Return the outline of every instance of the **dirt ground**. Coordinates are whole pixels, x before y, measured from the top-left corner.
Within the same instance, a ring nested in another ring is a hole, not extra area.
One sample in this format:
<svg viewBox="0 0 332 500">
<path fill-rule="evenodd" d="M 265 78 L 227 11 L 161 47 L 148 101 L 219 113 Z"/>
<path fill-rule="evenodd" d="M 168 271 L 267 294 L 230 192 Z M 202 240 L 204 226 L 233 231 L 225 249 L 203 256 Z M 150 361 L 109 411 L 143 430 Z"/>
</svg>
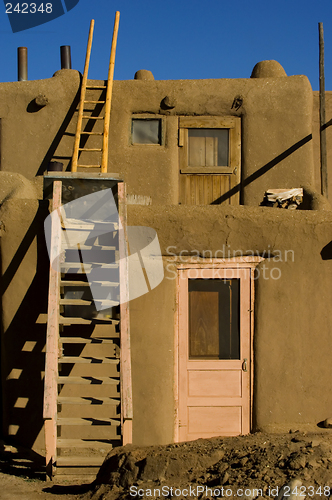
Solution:
<svg viewBox="0 0 332 500">
<path fill-rule="evenodd" d="M 116 448 L 109 454 L 101 468 L 94 483 L 90 485 L 81 485 L 73 478 L 57 485 L 38 479 L 38 475 L 28 478 L 27 469 L 22 471 L 13 469 L 0 473 L 0 499 L 5 500 L 23 499 L 27 500 L 59 498 L 66 500 L 105 500 L 151 498 L 214 498 L 221 496 L 228 498 L 238 496 L 245 500 L 263 497 L 267 500 L 284 494 L 284 500 L 291 499 L 293 494 L 317 500 L 330 497 L 332 484 L 332 431 L 316 433 L 293 432 L 286 434 L 272 434 L 258 433 L 241 437 L 202 439 L 192 442 L 150 447 L 129 446 Z M 6 465 L 3 461 L 1 471 Z M 284 485 L 290 485 L 281 491 Z"/>
</svg>

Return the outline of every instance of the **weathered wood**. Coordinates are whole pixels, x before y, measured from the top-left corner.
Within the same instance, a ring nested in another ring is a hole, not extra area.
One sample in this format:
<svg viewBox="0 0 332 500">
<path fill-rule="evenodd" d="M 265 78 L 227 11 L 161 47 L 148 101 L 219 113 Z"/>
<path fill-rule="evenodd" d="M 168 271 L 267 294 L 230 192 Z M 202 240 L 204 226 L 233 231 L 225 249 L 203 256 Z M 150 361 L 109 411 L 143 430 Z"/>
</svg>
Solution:
<svg viewBox="0 0 332 500">
<path fill-rule="evenodd" d="M 58 403 L 61 404 L 87 405 L 102 405 L 106 404 L 113 405 L 120 405 L 120 399 L 116 399 L 108 397 L 97 397 L 87 396 L 83 397 L 65 396 L 58 396 Z"/>
<path fill-rule="evenodd" d="M 319 23 L 319 91 L 320 113 L 320 154 L 321 176 L 321 193 L 328 199 L 328 184 L 327 161 L 326 133 L 325 93 L 325 83 L 324 60 L 324 40 L 323 23 Z"/>
<path fill-rule="evenodd" d="M 98 364 L 98 365 L 103 364 L 119 364 L 120 360 L 116 358 L 112 358 L 88 357 L 77 356 L 75 357 L 68 356 L 64 356 L 60 358 L 59 358 L 58 362 L 61 364 Z"/>
<path fill-rule="evenodd" d="M 58 422 L 57 420 L 58 425 L 93 425 L 94 427 L 108 425 L 116 426 L 116 427 L 120 426 L 120 421 L 114 419 L 102 417 L 103 418 L 94 418 L 90 417 L 92 418 L 58 418 Z"/>
<path fill-rule="evenodd" d="M 53 474 L 53 467 L 56 461 L 56 434 L 55 430 L 57 414 L 57 385 L 58 365 L 57 361 L 58 355 L 59 319 L 60 277 L 60 261 L 58 257 L 61 251 L 61 231 L 60 216 L 62 181 L 54 181 L 53 188 L 53 212 L 51 228 L 50 262 L 47 323 L 46 346 L 45 367 L 44 392 L 43 417 L 45 421 L 45 437 L 46 459 L 46 466 L 49 474 Z"/>
<path fill-rule="evenodd" d="M 94 20 L 91 20 L 88 40 L 86 56 L 84 70 L 81 87 L 81 94 L 78 113 L 77 127 L 75 137 L 74 147 L 71 168 L 72 173 L 77 171 L 78 155 L 81 134 L 82 124 L 84 105 L 84 101 L 87 83 L 89 66 L 91 51 L 93 34 L 94 26 Z"/>
<path fill-rule="evenodd" d="M 115 385 L 119 384 L 119 379 L 115 378 L 98 376 L 75 377 L 71 376 L 58 376 L 58 383 L 61 384 L 90 385 L 93 384 L 101 385 L 102 384 L 111 385 Z"/>
<path fill-rule="evenodd" d="M 131 356 L 129 316 L 129 282 L 128 273 L 127 250 L 128 246 L 126 229 L 127 227 L 126 201 L 126 191 L 124 183 L 118 183 L 118 205 L 120 230 L 119 235 L 119 247 L 120 259 L 119 264 L 120 286 L 120 342 L 121 350 L 120 355 L 121 367 L 120 371 L 121 375 L 121 411 L 122 429 L 123 445 L 132 442 L 132 424 L 131 422 L 133 417 L 132 398 Z"/>
<path fill-rule="evenodd" d="M 117 39 L 119 24 L 120 12 L 116 11 L 113 34 L 110 59 L 108 77 L 106 96 L 105 111 L 104 123 L 103 144 L 103 148 L 101 164 L 101 172 L 107 172 L 108 158 L 109 129 L 110 121 L 111 104 L 112 96 L 113 82 L 115 59 Z"/>
</svg>

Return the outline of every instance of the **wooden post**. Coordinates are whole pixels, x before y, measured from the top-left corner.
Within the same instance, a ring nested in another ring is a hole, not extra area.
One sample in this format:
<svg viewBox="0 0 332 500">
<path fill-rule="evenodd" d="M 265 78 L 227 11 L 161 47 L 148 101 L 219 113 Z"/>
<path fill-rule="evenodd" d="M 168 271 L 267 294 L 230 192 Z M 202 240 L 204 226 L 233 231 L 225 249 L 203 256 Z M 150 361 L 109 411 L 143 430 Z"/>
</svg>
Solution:
<svg viewBox="0 0 332 500">
<path fill-rule="evenodd" d="M 43 412 L 45 436 L 46 460 L 46 469 L 48 477 L 52 477 L 56 460 L 56 446 L 57 434 L 56 430 L 57 422 L 57 388 L 58 366 L 58 348 L 59 326 L 60 277 L 60 261 L 59 257 L 61 252 L 61 226 L 59 210 L 61 206 L 61 197 L 62 181 L 54 181 L 53 188 L 53 211 L 58 211 L 57 216 L 52 218 L 51 229 L 50 264 L 49 289 L 48 300 L 48 311 L 46 345 L 45 373 L 44 382 L 44 397 Z"/>
<path fill-rule="evenodd" d="M 320 100 L 320 154 L 321 176 L 321 193 L 328 199 L 328 186 L 327 163 L 326 136 L 326 132 L 325 103 L 325 87 L 324 64 L 324 40 L 323 23 L 319 23 L 319 82 L 320 94 L 319 92 Z"/>
<path fill-rule="evenodd" d="M 94 26 L 94 20 L 91 20 L 88 40 L 84 71 L 82 80 L 81 89 L 81 93 L 78 114 L 77 128 L 76 130 L 74 146 L 71 168 L 71 172 L 76 172 L 77 168 L 79 148 L 81 134 L 84 106 L 84 102 L 87 83 L 89 66 L 91 51 L 93 34 Z"/>
<path fill-rule="evenodd" d="M 119 249 L 120 299 L 120 362 L 121 412 L 122 434 L 122 445 L 132 443 L 132 421 L 133 417 L 132 398 L 131 358 L 130 335 L 129 312 L 129 293 L 127 249 L 126 219 L 126 191 L 124 182 L 118 182 L 118 200 L 119 222 Z"/>
<path fill-rule="evenodd" d="M 111 49 L 108 78 L 106 98 L 105 107 L 104 128 L 103 137 L 103 142 L 101 166 L 101 172 L 107 172 L 108 156 L 109 129 L 110 123 L 111 102 L 112 96 L 113 81 L 115 60 L 117 39 L 119 24 L 120 12 L 116 11 L 113 34 Z"/>
</svg>

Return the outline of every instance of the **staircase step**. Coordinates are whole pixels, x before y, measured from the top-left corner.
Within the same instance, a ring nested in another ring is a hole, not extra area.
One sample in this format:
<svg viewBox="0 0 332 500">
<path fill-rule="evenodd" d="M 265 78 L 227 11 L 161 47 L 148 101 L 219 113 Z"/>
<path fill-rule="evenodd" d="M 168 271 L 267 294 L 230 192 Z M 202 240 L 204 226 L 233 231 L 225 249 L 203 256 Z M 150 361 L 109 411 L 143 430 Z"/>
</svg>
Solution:
<svg viewBox="0 0 332 500">
<path fill-rule="evenodd" d="M 113 324 L 119 324 L 119 319 L 107 318 L 108 317 L 102 318 L 101 317 L 94 319 L 87 319 L 76 317 L 69 317 L 59 316 L 59 325 L 75 325 L 82 324 L 80 325 L 99 324 L 104 324 L 108 323 Z M 80 343 L 88 343 L 95 339 L 91 339 L 85 339 L 85 341 Z M 42 322 L 43 317 L 38 318 L 38 322 Z M 96 339 L 100 344 L 103 339 Z M 47 322 L 47 315 L 45 314 L 45 322 Z M 63 337 L 63 339 L 67 337 Z"/>
<path fill-rule="evenodd" d="M 114 343 L 113 338 L 119 338 L 119 333 L 115 331 L 116 335 L 117 336 L 114 335 L 110 338 L 104 338 L 100 337 L 96 338 L 72 337 L 60 337 L 60 341 L 63 343 L 67 343 L 67 344 L 71 343 L 92 344 L 112 344 Z"/>
<path fill-rule="evenodd" d="M 87 440 L 81 439 L 73 439 L 57 438 L 57 448 L 95 448 L 99 449 L 100 448 L 104 448 L 113 449 L 113 444 L 105 440 L 99 440 L 85 439 Z"/>
<path fill-rule="evenodd" d="M 105 252 L 118 250 L 116 246 L 95 245 L 89 245 L 78 243 L 77 244 L 72 246 L 68 246 L 66 245 L 66 241 L 62 240 L 62 249 L 67 250 L 72 250 L 91 251 L 95 251 L 104 256 Z"/>
<path fill-rule="evenodd" d="M 93 466 L 100 467 L 104 461 L 105 457 L 101 456 L 88 457 L 80 456 L 74 457 L 76 456 L 58 456 L 56 461 L 56 465 L 57 467 L 68 466 L 73 466 L 71 467 L 80 466 L 85 466 L 89 467 Z"/>
<path fill-rule="evenodd" d="M 63 418 L 59 417 L 57 420 L 57 424 L 58 426 L 63 425 L 76 425 L 74 426 L 81 425 L 88 426 L 93 425 L 94 427 L 101 426 L 111 425 L 116 427 L 120 426 L 120 420 L 117 420 L 109 418 L 91 418 L 93 417 L 87 418 Z"/>
<path fill-rule="evenodd" d="M 118 303 L 120 302 L 107 299 L 103 299 L 89 300 L 76 299 L 72 298 L 74 299 L 60 299 L 60 305 L 66 305 L 87 306 L 92 305 L 95 303 L 102 304 L 104 309 L 108 308 L 115 307 L 120 304 Z"/>
<path fill-rule="evenodd" d="M 76 269 L 78 273 L 79 272 L 81 271 L 81 273 L 85 274 L 95 268 L 98 267 L 105 269 L 117 269 L 120 265 L 117 263 L 106 264 L 102 263 L 85 263 L 77 262 L 69 263 L 65 262 L 60 264 L 61 266 L 61 272 L 63 273 L 67 273 L 69 269 Z"/>
<path fill-rule="evenodd" d="M 95 281 L 91 282 L 91 284 L 87 281 L 88 282 L 83 281 L 63 280 L 60 282 L 60 286 L 69 287 L 89 287 L 90 285 L 94 286 L 95 285 L 111 287 L 115 287 L 119 286 L 119 282 L 99 281 Z"/>
<path fill-rule="evenodd" d="M 81 404 L 86 405 L 90 405 L 94 406 L 107 404 L 115 406 L 120 404 L 120 399 L 116 399 L 108 397 L 94 397 L 90 396 L 80 397 L 58 396 L 57 401 L 60 404 L 70 404 L 79 405 Z"/>
<path fill-rule="evenodd" d="M 115 378 L 100 376 L 81 377 L 69 376 L 58 376 L 58 384 L 63 384 L 96 385 L 117 385 L 121 382 L 119 378 Z"/>
<path fill-rule="evenodd" d="M 110 221 L 100 221 L 88 220 L 86 221 L 78 219 L 67 218 L 61 221 L 61 226 L 66 230 L 70 229 L 79 230 L 93 230 L 97 228 L 95 227 L 104 228 L 108 226 L 115 228 L 118 228 L 118 223 Z"/>
<path fill-rule="evenodd" d="M 79 356 L 75 357 L 69 356 L 64 356 L 58 359 L 58 363 L 79 364 L 96 364 L 100 365 L 101 364 L 119 364 L 120 360 L 117 358 L 107 358 L 89 357 L 85 357 Z"/>
</svg>

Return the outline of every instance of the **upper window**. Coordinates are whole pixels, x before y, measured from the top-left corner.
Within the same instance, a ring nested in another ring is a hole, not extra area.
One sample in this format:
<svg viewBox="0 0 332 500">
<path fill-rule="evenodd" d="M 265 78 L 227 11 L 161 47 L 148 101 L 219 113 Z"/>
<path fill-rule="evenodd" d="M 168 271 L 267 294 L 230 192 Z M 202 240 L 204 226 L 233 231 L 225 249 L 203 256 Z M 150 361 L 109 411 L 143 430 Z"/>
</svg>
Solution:
<svg viewBox="0 0 332 500">
<path fill-rule="evenodd" d="M 179 117 L 179 126 L 180 165 L 181 173 L 191 173 L 208 174 L 212 173 L 227 174 L 235 173 L 239 170 L 240 164 L 240 118 L 231 116 L 225 117 L 213 117 L 202 116 L 198 117 Z"/>
<path fill-rule="evenodd" d="M 140 115 L 132 118 L 131 123 L 131 144 L 154 145 L 163 145 L 163 122 L 162 118 L 157 118 L 149 116 Z"/>
<path fill-rule="evenodd" d="M 196 128 L 188 128 L 188 167 L 206 167 L 229 166 L 229 129 Z"/>
</svg>

